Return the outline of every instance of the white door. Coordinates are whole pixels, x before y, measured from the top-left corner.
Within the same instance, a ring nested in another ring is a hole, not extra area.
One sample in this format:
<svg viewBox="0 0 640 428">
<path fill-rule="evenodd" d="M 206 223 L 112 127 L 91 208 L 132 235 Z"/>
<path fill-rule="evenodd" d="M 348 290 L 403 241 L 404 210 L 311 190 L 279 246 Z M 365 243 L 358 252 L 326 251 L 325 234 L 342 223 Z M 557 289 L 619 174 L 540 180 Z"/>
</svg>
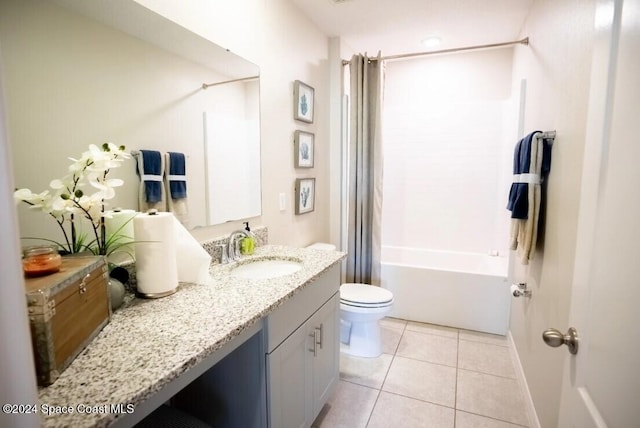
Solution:
<svg viewBox="0 0 640 428">
<path fill-rule="evenodd" d="M 625 428 L 640 427 L 640 0 L 598 0 L 596 27 L 598 31 L 593 63 L 583 182 L 570 321 L 572 327 L 576 327 L 579 337 L 578 355 L 568 357 L 565 369 L 560 417 L 560 427 L 600 427 Z M 566 332 L 567 326 L 553 326 Z"/>
</svg>

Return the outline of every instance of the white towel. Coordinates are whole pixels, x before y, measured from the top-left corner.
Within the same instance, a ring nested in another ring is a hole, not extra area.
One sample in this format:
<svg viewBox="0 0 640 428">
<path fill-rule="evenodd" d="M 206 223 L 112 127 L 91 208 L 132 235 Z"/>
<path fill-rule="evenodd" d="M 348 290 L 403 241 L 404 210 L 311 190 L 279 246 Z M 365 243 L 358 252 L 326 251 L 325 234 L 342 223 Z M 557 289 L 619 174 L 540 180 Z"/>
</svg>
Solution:
<svg viewBox="0 0 640 428">
<path fill-rule="evenodd" d="M 528 180 L 528 214 L 526 219 L 512 219 L 511 226 L 511 250 L 517 250 L 517 254 L 523 265 L 528 265 L 529 261 L 533 259 L 536 247 L 540 209 L 541 195 L 541 191 L 540 178 L 536 180 Z M 543 140 L 537 136 L 541 133 L 536 133 L 531 140 L 531 143 L 529 175 L 540 177 L 542 172 L 543 148 Z"/>
</svg>

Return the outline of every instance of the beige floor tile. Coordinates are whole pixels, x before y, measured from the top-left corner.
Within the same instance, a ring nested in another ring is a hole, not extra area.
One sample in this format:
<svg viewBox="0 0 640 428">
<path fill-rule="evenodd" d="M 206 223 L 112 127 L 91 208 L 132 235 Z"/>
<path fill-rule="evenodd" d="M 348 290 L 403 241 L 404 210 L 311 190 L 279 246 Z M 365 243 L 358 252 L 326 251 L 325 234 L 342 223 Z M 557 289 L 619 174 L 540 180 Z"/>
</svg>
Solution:
<svg viewBox="0 0 640 428">
<path fill-rule="evenodd" d="M 516 376 L 511 357 L 509 348 L 508 347 L 479 342 L 474 342 L 460 339 L 459 344 L 458 367 L 464 369 L 511 378 L 515 378 Z"/>
<path fill-rule="evenodd" d="M 367 428 L 411 427 L 440 428 L 454 428 L 454 410 L 450 408 L 410 398 L 389 393 L 382 391 L 376 403 Z"/>
<path fill-rule="evenodd" d="M 380 389 L 383 383 L 393 357 L 392 355 L 384 354 L 376 358 L 364 358 L 352 356 L 340 353 L 340 375 L 341 379 L 364 386 Z"/>
<path fill-rule="evenodd" d="M 380 324 L 388 328 L 392 328 L 398 330 L 404 331 L 405 328 L 407 324 L 407 321 L 401 319 L 389 317 L 386 317 L 381 320 L 380 319 Z"/>
<path fill-rule="evenodd" d="M 381 320 L 380 325 L 382 351 L 383 353 L 393 355 L 396 351 L 401 338 L 403 334 L 406 322 L 398 322 L 396 319 L 386 319 Z"/>
<path fill-rule="evenodd" d="M 480 342 L 509 347 L 509 342 L 508 337 L 504 336 L 468 330 L 460 330 L 459 335 L 460 340 L 464 340 Z"/>
<path fill-rule="evenodd" d="M 403 335 L 397 350 L 396 355 L 428 362 L 456 367 L 457 361 L 457 356 L 458 340 L 454 338 L 430 334 L 426 334 L 413 331 L 406 331 Z"/>
<path fill-rule="evenodd" d="M 454 407 L 455 402 L 456 368 L 395 356 L 383 385 L 383 390 L 445 406 Z"/>
<path fill-rule="evenodd" d="M 329 400 L 327 404 L 313 423 L 312 427 L 319 428 L 323 427 L 330 428 L 353 428 L 366 427 L 369 418 L 379 393 L 378 390 L 354 384 L 348 382 L 340 381 L 335 393 Z"/>
<path fill-rule="evenodd" d="M 517 380 L 459 369 L 457 379 L 456 409 L 517 424 L 524 425 L 528 424 L 524 402 Z"/>
<path fill-rule="evenodd" d="M 458 329 L 451 327 L 449 327 L 432 324 L 421 323 L 409 321 L 406 327 L 406 331 L 412 331 L 443 336 L 457 338 L 458 336 Z"/>
<path fill-rule="evenodd" d="M 460 411 L 456 411 L 456 417 L 455 424 L 456 428 L 521 428 L 523 425 L 517 425 L 502 421 L 481 416 Z"/>
</svg>

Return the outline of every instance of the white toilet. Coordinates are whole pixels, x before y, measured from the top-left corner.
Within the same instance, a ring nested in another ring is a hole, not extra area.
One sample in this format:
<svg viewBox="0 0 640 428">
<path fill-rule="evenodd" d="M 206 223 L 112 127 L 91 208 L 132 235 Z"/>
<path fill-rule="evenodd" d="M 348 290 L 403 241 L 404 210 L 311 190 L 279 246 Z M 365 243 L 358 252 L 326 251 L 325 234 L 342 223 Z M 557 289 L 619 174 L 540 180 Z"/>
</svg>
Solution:
<svg viewBox="0 0 640 428">
<path fill-rule="evenodd" d="M 379 320 L 385 317 L 391 310 L 393 303 L 393 295 L 389 290 L 367 284 L 345 283 L 340 286 L 340 324 L 341 352 L 358 357 L 377 357 L 382 354 Z M 315 249 L 336 250 L 334 244 L 316 243 L 306 247 Z"/>
</svg>

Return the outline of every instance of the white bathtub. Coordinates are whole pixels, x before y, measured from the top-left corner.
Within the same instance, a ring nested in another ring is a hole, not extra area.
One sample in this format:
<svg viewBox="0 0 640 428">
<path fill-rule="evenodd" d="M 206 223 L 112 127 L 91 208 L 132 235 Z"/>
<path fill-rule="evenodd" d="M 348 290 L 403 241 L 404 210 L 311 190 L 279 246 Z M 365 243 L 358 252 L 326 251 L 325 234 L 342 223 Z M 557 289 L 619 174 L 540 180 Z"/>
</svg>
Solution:
<svg viewBox="0 0 640 428">
<path fill-rule="evenodd" d="M 394 293 L 393 308 L 389 316 L 410 320 L 503 335 L 507 333 L 511 298 L 507 277 L 507 258 L 473 253 L 463 253 L 388 246 L 382 246 L 381 285 Z"/>
</svg>

